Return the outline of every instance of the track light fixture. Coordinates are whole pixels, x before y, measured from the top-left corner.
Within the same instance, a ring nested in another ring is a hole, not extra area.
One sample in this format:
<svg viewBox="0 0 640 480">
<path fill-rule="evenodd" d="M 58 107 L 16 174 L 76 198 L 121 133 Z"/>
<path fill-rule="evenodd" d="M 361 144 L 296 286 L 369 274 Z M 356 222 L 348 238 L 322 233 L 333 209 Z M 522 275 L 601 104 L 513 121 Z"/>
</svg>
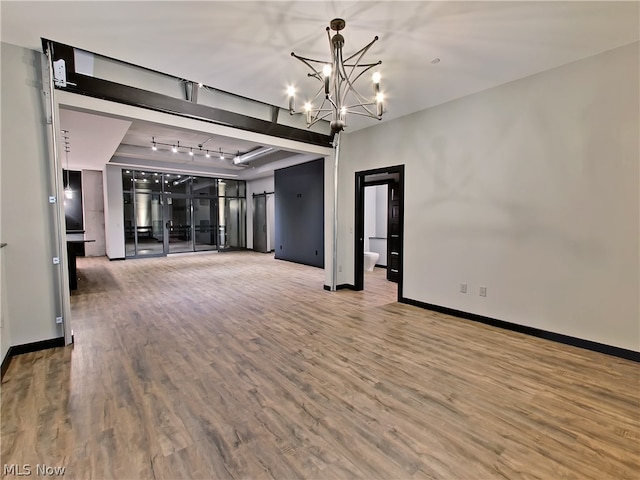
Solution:
<svg viewBox="0 0 640 480">
<path fill-rule="evenodd" d="M 151 138 L 151 149 L 154 151 L 158 151 L 165 147 L 174 153 L 185 152 L 191 157 L 198 155 L 202 155 L 207 159 L 211 158 L 212 151 L 207 149 L 203 149 L 203 144 L 199 144 L 196 146 L 181 145 L 179 141 L 172 143 L 166 143 L 155 140 L 155 136 Z M 237 154 L 225 152 L 220 147 L 218 151 L 218 156 L 220 160 L 234 159 L 242 156 L 238 150 Z M 246 153 L 245 155 L 249 155 L 254 151 Z M 272 147 L 270 150 L 274 150 Z"/>
<path fill-rule="evenodd" d="M 243 154 L 239 150 L 235 154 L 224 152 L 221 147 L 218 150 L 219 159 L 223 161 L 232 159 L 234 165 L 243 164 L 276 151 L 274 147 L 259 147 Z M 161 150 L 164 145 L 174 153 L 185 152 L 191 157 L 198 155 L 202 155 L 207 159 L 211 158 L 211 151 L 203 148 L 203 144 L 198 144 L 197 147 L 181 145 L 179 141 L 172 143 L 166 143 L 157 141 L 153 136 L 151 142 L 151 147 L 153 151 Z"/>
</svg>

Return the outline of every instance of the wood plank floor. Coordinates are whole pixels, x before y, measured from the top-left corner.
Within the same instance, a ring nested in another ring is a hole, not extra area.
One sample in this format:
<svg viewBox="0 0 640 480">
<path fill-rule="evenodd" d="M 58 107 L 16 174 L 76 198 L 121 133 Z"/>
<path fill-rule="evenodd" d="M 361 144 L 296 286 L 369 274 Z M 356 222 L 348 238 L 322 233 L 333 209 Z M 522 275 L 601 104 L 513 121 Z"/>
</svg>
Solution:
<svg viewBox="0 0 640 480">
<path fill-rule="evenodd" d="M 268 255 L 243 252 L 108 262 L 103 258 L 79 259 L 80 288 L 73 296 L 75 346 L 15 356 L 2 383 L 1 463 L 5 464 L 65 466 L 65 478 L 98 479 L 176 478 L 321 479 L 362 478 L 402 479 L 417 478 L 468 479 L 640 479 L 640 373 L 639 364 L 395 303 L 395 286 L 385 281 L 382 269 L 366 276 L 366 291 L 323 291 L 323 270 L 275 260 Z"/>
</svg>

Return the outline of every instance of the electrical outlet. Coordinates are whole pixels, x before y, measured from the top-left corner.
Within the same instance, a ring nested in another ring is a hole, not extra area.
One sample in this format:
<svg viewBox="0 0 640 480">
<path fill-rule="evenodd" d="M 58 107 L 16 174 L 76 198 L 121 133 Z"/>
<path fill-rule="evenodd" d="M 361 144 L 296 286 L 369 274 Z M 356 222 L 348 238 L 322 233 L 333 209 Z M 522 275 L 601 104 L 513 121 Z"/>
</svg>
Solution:
<svg viewBox="0 0 640 480">
<path fill-rule="evenodd" d="M 487 295 L 487 287 L 480 287 L 479 291 L 479 295 L 483 297 L 486 297 Z"/>
<path fill-rule="evenodd" d="M 467 293 L 467 285 L 466 283 L 462 283 L 461 285 L 460 283 L 460 293 Z"/>
<path fill-rule="evenodd" d="M 62 324 L 63 322 L 63 317 L 59 316 L 61 317 L 56 317 L 56 324 Z"/>
<path fill-rule="evenodd" d="M 58 257 L 53 257 L 53 263 L 54 265 L 58 265 L 60 262 L 60 258 Z"/>
</svg>

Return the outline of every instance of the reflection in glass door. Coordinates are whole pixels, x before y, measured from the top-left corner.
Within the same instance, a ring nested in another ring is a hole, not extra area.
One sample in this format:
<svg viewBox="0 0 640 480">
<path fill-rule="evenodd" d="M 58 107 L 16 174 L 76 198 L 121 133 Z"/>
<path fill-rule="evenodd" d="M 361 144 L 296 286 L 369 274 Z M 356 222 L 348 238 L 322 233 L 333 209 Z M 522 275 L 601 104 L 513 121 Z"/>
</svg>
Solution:
<svg viewBox="0 0 640 480">
<path fill-rule="evenodd" d="M 193 252 L 193 241 L 191 219 L 192 204 L 191 199 L 172 196 L 166 196 L 165 217 L 167 221 L 165 225 L 166 229 L 167 241 L 168 249 L 166 253 Z"/>
<path fill-rule="evenodd" d="M 164 253 L 163 243 L 162 214 L 161 195 L 154 193 L 147 193 L 140 189 L 135 192 L 135 209 L 137 246 L 136 251 L 138 256 L 145 255 L 160 255 Z"/>
<path fill-rule="evenodd" d="M 195 251 L 216 250 L 217 246 L 216 206 L 216 201 L 211 198 L 193 198 L 193 213 L 195 236 Z"/>
</svg>

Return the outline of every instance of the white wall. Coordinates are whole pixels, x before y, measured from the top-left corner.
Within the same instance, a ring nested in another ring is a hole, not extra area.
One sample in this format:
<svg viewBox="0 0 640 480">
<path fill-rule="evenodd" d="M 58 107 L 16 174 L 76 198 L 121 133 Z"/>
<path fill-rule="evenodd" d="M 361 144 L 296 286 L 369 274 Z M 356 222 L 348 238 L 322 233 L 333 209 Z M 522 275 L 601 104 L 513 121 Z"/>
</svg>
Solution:
<svg viewBox="0 0 640 480">
<path fill-rule="evenodd" d="M 56 206 L 48 204 L 48 195 L 54 193 L 50 178 L 47 126 L 44 111 L 40 69 L 41 53 L 2 43 L 1 48 L 1 154 L 2 170 L 0 194 L 0 217 L 2 240 L 9 245 L 2 250 L 2 306 L 5 324 L 3 328 L 2 351 L 3 358 L 9 345 L 18 345 L 50 339 L 62 336 L 62 329 L 54 322 L 60 308 L 56 278 L 58 268 L 64 268 L 64 262 L 55 267 L 52 262 L 53 255 L 60 255 L 55 248 L 53 219 Z M 5 326 L 11 332 L 6 338 Z"/>
<path fill-rule="evenodd" d="M 122 168 L 114 165 L 105 165 L 105 169 L 103 173 L 104 197 L 105 239 L 106 254 L 109 259 L 121 259 L 125 258 L 124 225 L 123 214 L 124 210 L 122 180 Z"/>
<path fill-rule="evenodd" d="M 387 266 L 387 234 L 388 212 L 388 185 L 375 185 L 365 187 L 364 206 L 364 251 L 369 252 L 375 252 L 380 255 L 375 265 Z"/>
<path fill-rule="evenodd" d="M 247 246 L 248 249 L 253 249 L 253 193 L 274 192 L 274 175 L 269 176 L 246 182 L 247 216 L 246 220 Z M 274 243 L 273 237 L 274 231 L 274 209 L 269 210 L 269 200 L 273 207 L 273 195 L 267 195 L 267 248 L 272 251 Z"/>
<path fill-rule="evenodd" d="M 85 243 L 85 256 L 104 256 L 106 253 L 105 240 L 105 220 L 104 207 L 103 174 L 101 171 L 89 170 L 82 170 L 82 182 L 84 222 L 85 236 L 95 242 Z"/>
<path fill-rule="evenodd" d="M 369 186 L 364 189 L 364 250 L 364 252 L 371 252 L 370 238 L 376 236 L 376 222 L 377 218 L 376 197 L 376 192 L 377 186 Z"/>
<path fill-rule="evenodd" d="M 640 350 L 639 271 L 639 44 L 635 43 L 348 135 L 340 175 L 341 220 L 339 261 L 343 266 L 342 282 L 353 283 L 353 252 L 354 172 L 385 166 L 390 162 L 406 165 L 404 263 L 404 297 L 636 351 Z M 468 294 L 459 293 L 460 282 L 469 284 Z M 480 286 L 488 287 L 486 299 L 478 295 Z"/>
</svg>

